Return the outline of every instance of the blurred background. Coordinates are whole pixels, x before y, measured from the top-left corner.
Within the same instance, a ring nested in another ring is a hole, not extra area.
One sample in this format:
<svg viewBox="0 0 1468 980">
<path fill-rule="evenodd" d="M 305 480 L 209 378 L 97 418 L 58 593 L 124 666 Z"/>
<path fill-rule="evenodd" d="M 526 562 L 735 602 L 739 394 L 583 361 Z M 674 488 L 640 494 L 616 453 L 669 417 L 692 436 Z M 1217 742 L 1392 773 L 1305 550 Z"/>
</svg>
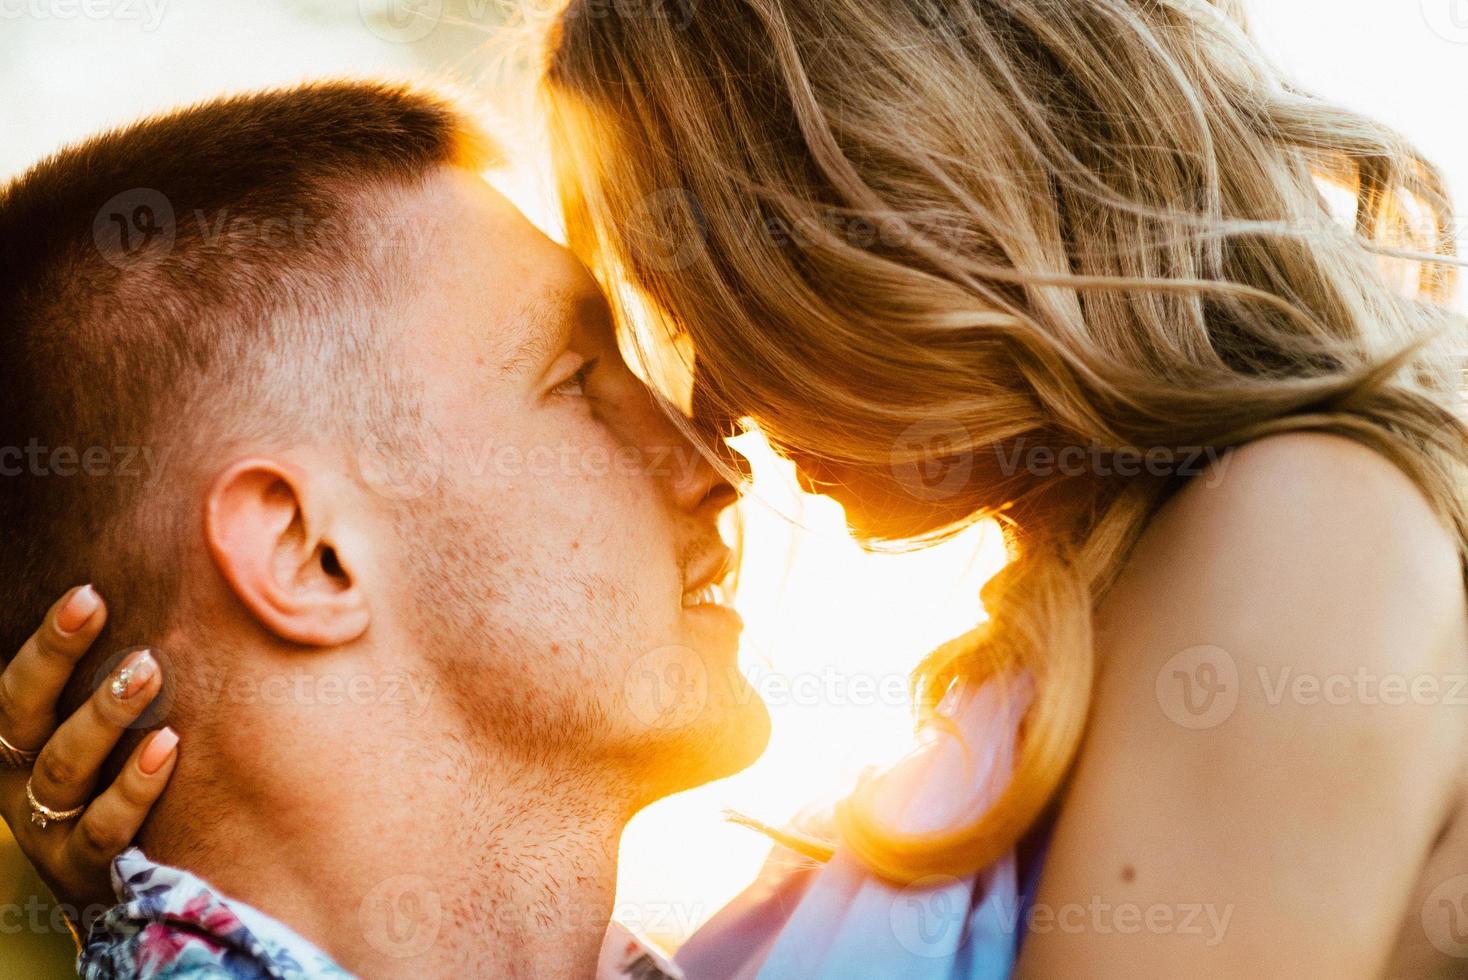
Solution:
<svg viewBox="0 0 1468 980">
<path fill-rule="evenodd" d="M 755 495 L 744 504 L 746 554 L 739 605 L 748 621 L 742 667 L 771 706 L 774 734 L 765 759 L 738 776 L 662 802 L 639 816 L 626 834 L 616 916 L 668 946 L 674 946 L 752 878 L 769 846 L 762 837 L 723 819 L 727 808 L 778 824 L 812 803 L 836 799 L 864 766 L 893 759 L 909 746 L 911 720 L 906 698 L 906 675 L 929 648 L 969 628 L 979 619 L 978 588 L 1003 560 L 998 533 L 985 525 L 921 555 L 868 555 L 849 541 L 837 506 L 799 493 L 790 468 L 749 436 L 743 439 L 755 468 Z M 493 116 L 503 80 L 502 62 L 489 58 L 508 0 L 0 0 L 0 180 L 66 143 L 147 113 L 229 91 L 343 74 L 425 79 L 467 91 Z M 1259 0 L 1252 11 L 1255 28 L 1273 54 L 1307 88 L 1383 119 L 1407 134 L 1447 172 L 1461 202 L 1468 203 L 1468 126 L 1459 107 L 1468 88 L 1468 0 Z M 0 829 L 0 978 L 72 976 L 74 948 L 63 921 L 4 831 Z M 500 186 L 553 232 L 533 153 Z"/>
</svg>

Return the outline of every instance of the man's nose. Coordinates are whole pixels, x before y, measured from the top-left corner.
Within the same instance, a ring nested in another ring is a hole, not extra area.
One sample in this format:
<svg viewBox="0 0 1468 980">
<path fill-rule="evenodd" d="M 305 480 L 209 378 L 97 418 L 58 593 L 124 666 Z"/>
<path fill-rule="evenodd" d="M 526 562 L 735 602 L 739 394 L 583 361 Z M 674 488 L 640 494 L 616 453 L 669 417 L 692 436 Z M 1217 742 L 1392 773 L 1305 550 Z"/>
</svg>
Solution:
<svg viewBox="0 0 1468 980">
<path fill-rule="evenodd" d="M 703 447 L 696 446 L 670 425 L 676 435 L 677 445 L 672 455 L 673 463 L 671 490 L 675 506 L 693 516 L 715 521 L 719 514 L 738 500 L 738 491 L 709 458 L 723 448 L 721 443 L 715 442 Z"/>
<path fill-rule="evenodd" d="M 727 440 L 740 434 L 744 428 L 739 419 L 735 417 L 726 400 L 718 394 L 706 373 L 695 370 L 692 383 L 691 400 L 691 417 L 694 430 L 711 448 L 728 472 L 736 474 L 739 483 L 747 482 L 751 475 L 749 463 L 745 456 L 731 449 L 727 444 Z"/>
<path fill-rule="evenodd" d="M 674 421 L 677 408 L 657 394 L 649 390 L 651 415 L 646 419 L 651 429 L 645 432 L 647 444 L 657 448 L 652 458 L 662 457 L 664 464 L 657 475 L 667 481 L 672 501 L 677 508 L 691 516 L 714 521 L 722 511 L 737 501 L 739 492 L 724 473 L 740 473 L 735 465 L 722 465 L 724 455 L 733 455 L 721 439 L 692 420 L 679 424 Z"/>
</svg>

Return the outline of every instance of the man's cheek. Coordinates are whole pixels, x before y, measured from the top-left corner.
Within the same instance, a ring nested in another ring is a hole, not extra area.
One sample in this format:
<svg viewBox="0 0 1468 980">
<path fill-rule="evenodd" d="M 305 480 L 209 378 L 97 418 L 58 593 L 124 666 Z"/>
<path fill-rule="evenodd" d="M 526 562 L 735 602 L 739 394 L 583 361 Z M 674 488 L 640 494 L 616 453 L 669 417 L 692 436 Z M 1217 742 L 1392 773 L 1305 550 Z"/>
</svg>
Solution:
<svg viewBox="0 0 1468 980">
<path fill-rule="evenodd" d="M 645 481 L 609 478 L 583 478 L 559 489 L 560 505 L 558 509 L 564 516 L 567 528 L 574 530 L 581 545 L 595 547 L 600 542 L 614 543 L 620 548 L 635 547 L 641 550 L 661 550 L 665 560 L 675 552 L 666 505 L 656 488 Z"/>
</svg>

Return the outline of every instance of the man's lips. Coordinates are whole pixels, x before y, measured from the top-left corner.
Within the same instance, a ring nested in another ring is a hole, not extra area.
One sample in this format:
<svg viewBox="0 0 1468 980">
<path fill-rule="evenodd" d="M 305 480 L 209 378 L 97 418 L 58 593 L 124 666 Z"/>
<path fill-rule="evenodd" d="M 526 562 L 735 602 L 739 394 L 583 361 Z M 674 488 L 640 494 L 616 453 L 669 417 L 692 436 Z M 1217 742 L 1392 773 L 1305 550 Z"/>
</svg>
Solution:
<svg viewBox="0 0 1468 980">
<path fill-rule="evenodd" d="M 713 626 L 722 633 L 736 635 L 744 629 L 743 619 L 735 608 L 727 603 L 725 592 L 721 587 L 711 586 L 708 594 L 697 593 L 684 596 L 682 612 L 687 616 L 698 618 L 708 618 L 707 623 Z"/>
<path fill-rule="evenodd" d="M 712 583 L 691 592 L 685 592 L 682 598 L 682 605 L 684 609 L 704 605 L 727 605 L 727 599 L 724 588 L 720 584 Z"/>
<path fill-rule="evenodd" d="M 690 565 L 691 576 L 684 588 L 681 600 L 682 607 L 686 609 L 702 606 L 728 606 L 728 591 L 724 584 L 732 568 L 732 552 L 721 544 Z"/>
</svg>

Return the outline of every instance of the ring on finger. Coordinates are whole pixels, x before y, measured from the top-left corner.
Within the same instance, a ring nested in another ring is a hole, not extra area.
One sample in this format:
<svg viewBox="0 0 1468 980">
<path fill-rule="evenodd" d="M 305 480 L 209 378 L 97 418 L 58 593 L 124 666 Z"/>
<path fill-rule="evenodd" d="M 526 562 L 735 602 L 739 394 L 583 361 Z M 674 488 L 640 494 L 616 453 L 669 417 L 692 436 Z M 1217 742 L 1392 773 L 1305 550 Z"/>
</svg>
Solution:
<svg viewBox="0 0 1468 980">
<path fill-rule="evenodd" d="M 32 780 L 28 779 L 26 786 L 26 793 L 31 812 L 31 822 L 44 829 L 51 823 L 59 823 L 77 819 L 86 809 L 85 804 L 70 810 L 59 811 L 48 807 L 38 801 L 33 791 Z"/>
<path fill-rule="evenodd" d="M 36 761 L 40 750 L 32 751 L 20 749 L 0 735 L 0 764 L 7 768 L 18 769 L 28 768 Z"/>
</svg>

